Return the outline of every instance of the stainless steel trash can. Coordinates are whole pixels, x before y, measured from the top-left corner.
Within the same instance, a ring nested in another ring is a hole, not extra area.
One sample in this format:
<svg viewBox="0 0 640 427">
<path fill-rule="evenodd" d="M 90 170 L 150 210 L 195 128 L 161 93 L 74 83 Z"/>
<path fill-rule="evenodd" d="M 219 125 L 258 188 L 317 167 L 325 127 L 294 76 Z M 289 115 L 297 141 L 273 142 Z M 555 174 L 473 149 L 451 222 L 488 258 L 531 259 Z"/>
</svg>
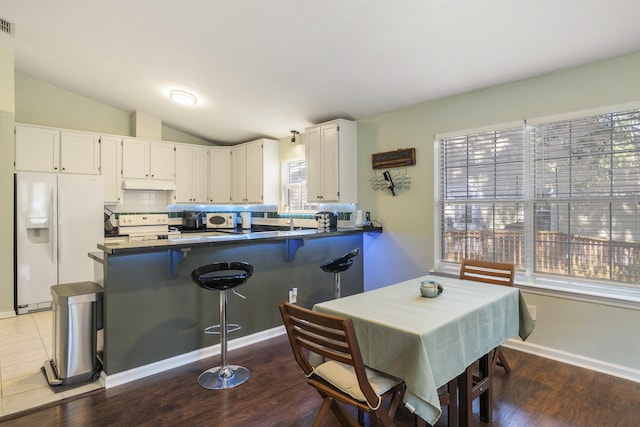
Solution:
<svg viewBox="0 0 640 427">
<path fill-rule="evenodd" d="M 102 287 L 94 282 L 77 282 L 51 286 L 53 317 L 53 358 L 45 362 L 44 370 L 50 385 L 68 385 L 91 380 L 96 373 L 98 367 L 97 356 L 97 328 L 102 325 L 101 315 L 102 309 Z"/>
</svg>

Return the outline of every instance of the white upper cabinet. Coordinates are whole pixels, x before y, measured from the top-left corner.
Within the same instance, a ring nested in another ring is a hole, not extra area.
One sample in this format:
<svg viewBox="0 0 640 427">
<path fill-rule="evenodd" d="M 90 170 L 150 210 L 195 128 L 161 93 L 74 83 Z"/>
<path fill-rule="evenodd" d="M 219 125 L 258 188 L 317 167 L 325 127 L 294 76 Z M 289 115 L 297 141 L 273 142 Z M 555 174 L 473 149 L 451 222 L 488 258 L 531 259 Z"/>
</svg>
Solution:
<svg viewBox="0 0 640 427">
<path fill-rule="evenodd" d="M 176 168 L 175 169 L 176 189 L 174 193 L 174 201 L 177 203 L 206 203 L 208 199 L 207 188 L 208 173 L 207 175 L 208 148 L 204 146 L 200 146 L 188 144 L 176 144 L 175 159 Z"/>
<path fill-rule="evenodd" d="M 167 185 L 160 187 L 164 189 L 173 189 L 175 180 L 175 143 L 155 141 L 151 141 L 135 138 L 123 138 L 122 143 L 122 175 L 126 185 L 126 180 L 141 180 L 164 181 Z"/>
<path fill-rule="evenodd" d="M 246 144 L 242 144 L 231 147 L 231 201 L 234 203 L 249 203 L 246 194 L 246 171 L 247 167 L 246 154 L 247 151 Z"/>
<path fill-rule="evenodd" d="M 60 133 L 60 173 L 88 174 L 92 174 L 96 175 L 100 174 L 100 134 L 62 130 Z"/>
<path fill-rule="evenodd" d="M 126 179 L 149 179 L 149 141 L 132 138 L 123 138 L 122 145 L 123 164 L 122 165 L 122 176 Z"/>
<path fill-rule="evenodd" d="M 230 147 L 231 148 L 231 203 L 252 204 L 274 204 L 278 203 L 279 173 L 279 141 L 267 139 L 262 139 Z"/>
<path fill-rule="evenodd" d="M 122 203 L 123 196 L 122 181 L 122 137 L 114 136 L 100 136 L 100 152 L 101 166 L 100 170 L 104 183 L 104 204 L 109 205 L 118 204 Z"/>
<path fill-rule="evenodd" d="M 305 132 L 305 141 L 307 168 L 307 198 L 309 202 L 322 202 L 357 203 L 357 123 L 350 121 L 339 119 L 307 128 Z"/>
<path fill-rule="evenodd" d="M 16 170 L 23 171 L 34 171 L 100 175 L 100 152 L 99 135 L 90 132 L 70 131 L 31 125 L 16 124 L 16 150 L 15 154 Z"/>
<path fill-rule="evenodd" d="M 208 147 L 208 202 L 225 204 L 231 202 L 231 147 Z"/>
<path fill-rule="evenodd" d="M 16 124 L 15 129 L 16 134 L 15 151 L 15 168 L 19 171 L 28 171 L 59 172 L 59 156 L 60 134 L 59 129 L 28 125 Z"/>
<path fill-rule="evenodd" d="M 157 180 L 168 180 L 173 181 L 175 178 L 175 143 L 151 141 L 149 146 L 150 158 L 150 164 L 149 168 L 151 177 L 149 178 Z"/>
</svg>

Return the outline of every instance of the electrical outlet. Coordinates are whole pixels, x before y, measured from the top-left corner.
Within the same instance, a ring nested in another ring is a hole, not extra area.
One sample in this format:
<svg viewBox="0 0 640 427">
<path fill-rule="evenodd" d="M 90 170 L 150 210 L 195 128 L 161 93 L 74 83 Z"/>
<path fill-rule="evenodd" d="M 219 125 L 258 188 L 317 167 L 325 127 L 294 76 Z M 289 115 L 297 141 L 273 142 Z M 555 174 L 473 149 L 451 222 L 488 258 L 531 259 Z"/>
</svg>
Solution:
<svg viewBox="0 0 640 427">
<path fill-rule="evenodd" d="M 527 305 L 527 307 L 532 318 L 532 320 L 536 321 L 536 306 L 532 305 Z"/>
<path fill-rule="evenodd" d="M 295 304 L 297 301 L 297 288 L 292 288 L 289 292 L 289 303 Z"/>
</svg>

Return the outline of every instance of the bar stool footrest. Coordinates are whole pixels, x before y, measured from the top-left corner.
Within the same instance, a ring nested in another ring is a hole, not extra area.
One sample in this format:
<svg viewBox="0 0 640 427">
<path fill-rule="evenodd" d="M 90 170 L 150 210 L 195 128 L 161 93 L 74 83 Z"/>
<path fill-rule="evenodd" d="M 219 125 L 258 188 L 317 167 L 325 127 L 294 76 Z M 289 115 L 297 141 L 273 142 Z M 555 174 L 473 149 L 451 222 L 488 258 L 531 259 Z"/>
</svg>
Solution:
<svg viewBox="0 0 640 427">
<path fill-rule="evenodd" d="M 204 329 L 204 334 L 209 334 L 220 335 L 220 331 L 221 325 L 217 324 L 219 325 L 213 325 L 208 327 Z M 229 333 L 237 331 L 241 329 L 242 327 L 238 324 L 227 324 L 227 333 Z"/>
</svg>

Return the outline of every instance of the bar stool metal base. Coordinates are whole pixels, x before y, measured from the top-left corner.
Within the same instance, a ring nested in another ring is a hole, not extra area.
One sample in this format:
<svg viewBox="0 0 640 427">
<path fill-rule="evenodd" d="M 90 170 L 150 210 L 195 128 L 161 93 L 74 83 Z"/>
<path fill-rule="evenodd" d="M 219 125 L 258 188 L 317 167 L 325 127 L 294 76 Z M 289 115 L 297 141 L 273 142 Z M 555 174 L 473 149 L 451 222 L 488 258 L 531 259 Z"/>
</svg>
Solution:
<svg viewBox="0 0 640 427">
<path fill-rule="evenodd" d="M 227 389 L 232 388 L 246 382 L 249 378 L 250 373 L 248 369 L 241 366 L 234 365 L 230 365 L 225 369 L 221 368 L 220 366 L 212 368 L 202 373 L 198 378 L 198 383 L 205 388 L 214 390 Z"/>
</svg>

